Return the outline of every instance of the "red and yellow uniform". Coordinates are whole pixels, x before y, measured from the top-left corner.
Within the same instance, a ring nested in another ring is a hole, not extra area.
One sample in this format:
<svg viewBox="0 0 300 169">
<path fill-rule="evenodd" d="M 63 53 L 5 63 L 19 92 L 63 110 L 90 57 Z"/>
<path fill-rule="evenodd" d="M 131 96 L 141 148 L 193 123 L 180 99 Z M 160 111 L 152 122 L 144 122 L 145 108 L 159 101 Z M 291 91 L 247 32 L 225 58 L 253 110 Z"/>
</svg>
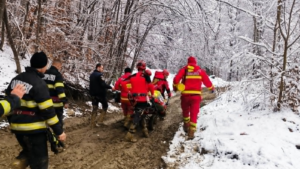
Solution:
<svg viewBox="0 0 300 169">
<path fill-rule="evenodd" d="M 154 90 L 159 90 L 162 95 L 164 99 L 165 97 L 164 95 L 165 91 L 167 91 L 168 97 L 169 99 L 171 96 L 171 92 L 169 86 L 168 81 L 166 80 L 169 74 L 169 72 L 165 69 L 161 72 L 155 72 L 155 74 L 152 84 L 153 82 L 154 88 Z"/>
<path fill-rule="evenodd" d="M 197 120 L 197 116 L 199 112 L 201 99 L 201 89 L 202 83 L 208 88 L 211 90 L 214 90 L 214 87 L 208 76 L 204 70 L 203 70 L 198 66 L 195 58 L 191 56 L 191 57 L 188 58 L 188 63 L 185 67 L 181 68 L 173 80 L 174 90 L 180 89 L 181 88 L 181 104 L 185 130 L 189 129 L 188 128 L 194 132 L 196 129 Z"/>
<path fill-rule="evenodd" d="M 132 76 L 130 79 L 130 83 L 132 88 L 131 89 L 131 93 L 134 98 L 135 98 L 136 102 L 147 102 L 148 92 L 150 92 L 152 96 L 154 93 L 154 87 L 152 83 L 149 75 L 143 71 L 139 71 L 139 72 L 133 75 Z"/>
<path fill-rule="evenodd" d="M 144 109 L 148 107 L 148 102 L 147 104 L 148 98 L 148 93 L 150 92 L 152 97 L 154 93 L 154 88 L 150 78 L 151 74 L 151 70 L 145 70 L 146 68 L 146 64 L 144 61 L 140 61 L 141 62 L 138 62 L 136 67 L 137 67 L 138 71 L 137 73 L 130 76 L 129 78 L 129 82 L 131 85 L 130 96 L 133 98 L 134 104 L 133 103 L 134 108 L 134 112 L 133 119 L 132 123 L 129 128 L 129 132 L 126 134 L 125 139 L 132 142 L 136 142 L 136 140 L 133 136 L 133 133 L 135 133 L 135 129 L 136 127 L 140 122 L 142 119 L 142 130 L 144 134 L 145 137 L 149 137 L 149 135 L 147 127 L 145 122 L 145 118 L 142 118 L 142 114 L 144 110 Z M 127 88 L 127 86 L 124 87 Z"/>
<path fill-rule="evenodd" d="M 129 116 L 133 114 L 133 109 L 131 104 L 128 98 L 128 93 L 131 89 L 131 84 L 129 82 L 129 76 L 131 76 L 131 73 L 126 73 L 120 77 L 115 84 L 114 88 L 117 90 L 121 91 L 121 106 L 123 110 L 124 116 Z"/>
</svg>

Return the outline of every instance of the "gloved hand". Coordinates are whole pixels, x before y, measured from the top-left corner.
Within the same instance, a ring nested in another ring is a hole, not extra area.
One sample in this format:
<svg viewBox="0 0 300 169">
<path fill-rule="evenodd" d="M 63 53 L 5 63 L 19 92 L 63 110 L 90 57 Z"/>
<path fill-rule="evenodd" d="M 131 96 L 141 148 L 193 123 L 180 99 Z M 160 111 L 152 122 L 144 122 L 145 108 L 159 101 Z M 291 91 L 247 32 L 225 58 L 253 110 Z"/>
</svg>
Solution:
<svg viewBox="0 0 300 169">
<path fill-rule="evenodd" d="M 173 87 L 173 91 L 176 92 L 177 92 L 178 89 L 177 88 L 174 84 Z"/>
<path fill-rule="evenodd" d="M 60 138 L 59 137 L 62 137 L 63 134 L 65 138 L 65 133 L 62 134 L 58 137 L 53 133 L 52 133 L 50 129 L 47 129 L 47 136 L 48 140 L 50 143 L 51 147 L 51 151 L 55 153 L 55 154 L 59 153 L 58 149 L 56 148 L 61 147 L 65 148 L 63 147 L 65 147 L 63 143 L 64 142 L 59 141 L 64 139 Z"/>
<path fill-rule="evenodd" d="M 154 97 L 150 97 L 150 102 L 153 103 L 155 102 Z"/>
<path fill-rule="evenodd" d="M 211 89 L 211 93 L 214 93 L 216 91 L 212 90 Z"/>
</svg>

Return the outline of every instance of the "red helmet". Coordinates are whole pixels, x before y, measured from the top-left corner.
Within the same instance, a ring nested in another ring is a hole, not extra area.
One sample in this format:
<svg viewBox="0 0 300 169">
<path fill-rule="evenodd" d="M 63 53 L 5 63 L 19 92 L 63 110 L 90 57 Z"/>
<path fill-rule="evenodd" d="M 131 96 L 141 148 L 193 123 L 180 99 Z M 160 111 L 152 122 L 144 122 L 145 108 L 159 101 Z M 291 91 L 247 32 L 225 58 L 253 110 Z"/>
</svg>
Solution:
<svg viewBox="0 0 300 169">
<path fill-rule="evenodd" d="M 169 76 L 169 72 L 165 69 L 163 71 L 163 75 L 165 76 Z"/>
<path fill-rule="evenodd" d="M 145 73 L 149 76 L 153 75 L 152 74 L 152 72 L 148 69 L 144 71 L 146 72 Z"/>
<path fill-rule="evenodd" d="M 145 70 L 146 68 L 146 63 L 142 60 L 138 62 L 136 66 L 138 70 Z"/>
</svg>

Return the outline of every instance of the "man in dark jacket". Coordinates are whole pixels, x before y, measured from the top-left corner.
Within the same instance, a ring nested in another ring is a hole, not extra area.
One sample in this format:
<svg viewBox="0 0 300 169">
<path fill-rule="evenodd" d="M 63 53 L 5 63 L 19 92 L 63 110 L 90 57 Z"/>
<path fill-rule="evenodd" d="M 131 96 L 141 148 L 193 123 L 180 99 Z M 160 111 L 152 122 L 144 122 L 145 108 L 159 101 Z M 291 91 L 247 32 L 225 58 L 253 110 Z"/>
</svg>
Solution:
<svg viewBox="0 0 300 169">
<path fill-rule="evenodd" d="M 52 100 L 49 94 L 47 85 L 43 79 L 43 74 L 47 69 L 47 65 L 48 59 L 44 52 L 40 52 L 33 55 L 30 60 L 31 67 L 25 67 L 26 71 L 13 78 L 6 90 L 6 94 L 9 95 L 14 87 L 18 84 L 24 84 L 26 92 L 21 101 L 21 106 L 13 112 L 12 116 L 8 116 L 8 120 L 12 131 L 15 135 L 22 149 L 22 150 L 16 160 L 27 159 L 31 169 L 48 169 L 48 159 L 47 136 L 47 129 L 49 125 L 57 136 L 59 140 L 63 141 L 67 138 L 57 117 L 54 109 Z"/>
<path fill-rule="evenodd" d="M 66 109 L 68 106 L 68 101 L 65 94 L 64 89 L 63 78 L 60 72 L 62 66 L 62 62 L 60 60 L 56 59 L 54 61 L 53 59 L 52 66 L 45 72 L 43 80 L 44 79 L 48 86 L 51 98 L 53 102 L 53 106 L 55 109 L 56 115 L 57 115 L 62 126 L 63 126 L 63 110 L 64 106 Z"/>
<path fill-rule="evenodd" d="M 20 106 L 20 100 L 23 96 L 25 93 L 25 87 L 23 85 L 19 84 L 11 91 L 11 94 L 5 97 L 4 100 L 0 100 L 0 117 L 8 115 L 11 111 Z"/>
<path fill-rule="evenodd" d="M 103 121 L 106 115 L 108 107 L 108 102 L 106 98 L 106 95 L 107 89 L 113 89 L 110 85 L 106 84 L 104 80 L 102 79 L 103 65 L 102 66 L 99 62 L 96 66 L 96 68 L 90 76 L 90 89 L 89 91 L 92 98 L 93 112 L 92 110 L 91 123 L 92 127 L 95 125 L 99 101 L 102 105 L 102 109 L 100 111 L 99 123 L 103 123 Z"/>
</svg>

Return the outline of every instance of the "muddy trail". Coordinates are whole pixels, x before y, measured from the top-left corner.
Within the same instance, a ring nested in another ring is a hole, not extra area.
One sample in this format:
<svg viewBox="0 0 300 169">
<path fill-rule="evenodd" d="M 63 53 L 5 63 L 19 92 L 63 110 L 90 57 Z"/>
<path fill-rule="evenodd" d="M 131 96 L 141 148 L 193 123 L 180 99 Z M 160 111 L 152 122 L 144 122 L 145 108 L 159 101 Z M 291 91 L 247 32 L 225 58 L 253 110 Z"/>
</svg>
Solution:
<svg viewBox="0 0 300 169">
<path fill-rule="evenodd" d="M 124 115 L 120 112 L 108 113 L 103 125 L 91 129 L 89 125 L 89 117 L 87 116 L 70 118 L 65 120 L 65 126 L 64 126 L 67 136 L 66 146 L 67 147 L 65 151 L 56 155 L 50 151 L 50 145 L 49 148 L 49 154 L 50 158 L 49 165 L 49 169 L 134 169 L 141 168 L 146 169 L 167 168 L 160 157 L 167 153 L 170 143 L 179 127 L 182 121 L 180 103 L 180 96 L 178 95 L 170 100 L 166 118 L 164 121 L 160 121 L 155 125 L 156 129 L 149 133 L 150 134 L 150 138 L 144 138 L 140 127 L 135 135 L 138 140 L 136 143 L 131 143 L 124 140 L 127 131 L 124 129 L 122 121 Z M 9 129 L 0 130 L 0 169 L 10 169 L 9 165 L 11 162 L 19 152 L 20 148 L 13 134 L 9 133 Z"/>
</svg>

